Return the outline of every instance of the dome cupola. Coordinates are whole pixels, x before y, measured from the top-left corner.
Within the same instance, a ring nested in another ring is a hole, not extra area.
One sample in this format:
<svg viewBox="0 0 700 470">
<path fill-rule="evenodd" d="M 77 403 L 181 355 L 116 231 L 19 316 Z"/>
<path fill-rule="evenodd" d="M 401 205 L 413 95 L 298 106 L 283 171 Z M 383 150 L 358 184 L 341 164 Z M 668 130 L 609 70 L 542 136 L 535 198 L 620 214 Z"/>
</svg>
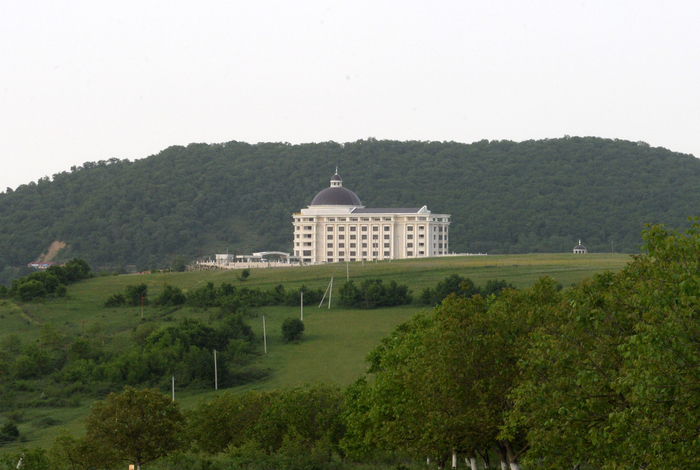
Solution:
<svg viewBox="0 0 700 470">
<path fill-rule="evenodd" d="M 310 206 L 334 205 L 335 206 L 363 206 L 359 198 L 354 192 L 343 187 L 342 180 L 336 168 L 336 172 L 332 177 L 330 181 L 330 187 L 323 190 L 318 193 L 311 202 Z"/>
</svg>

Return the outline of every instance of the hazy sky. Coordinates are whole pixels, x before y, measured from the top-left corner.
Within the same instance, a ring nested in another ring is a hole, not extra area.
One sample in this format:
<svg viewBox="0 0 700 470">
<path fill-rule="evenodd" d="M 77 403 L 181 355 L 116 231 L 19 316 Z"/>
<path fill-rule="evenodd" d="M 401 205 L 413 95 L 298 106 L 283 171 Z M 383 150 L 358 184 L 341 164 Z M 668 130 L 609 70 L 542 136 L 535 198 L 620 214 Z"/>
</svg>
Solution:
<svg viewBox="0 0 700 470">
<path fill-rule="evenodd" d="M 364 138 L 471 142 L 486 139 L 526 140 L 579 134 L 642 141 L 700 157 L 700 2 L 696 1 L 407 1 L 223 1 L 201 2 L 130 0 L 114 2 L 60 1 L 2 1 L 0 22 L 0 191 L 91 161 L 147 157 L 171 145 L 233 141 L 346 142 Z"/>
</svg>

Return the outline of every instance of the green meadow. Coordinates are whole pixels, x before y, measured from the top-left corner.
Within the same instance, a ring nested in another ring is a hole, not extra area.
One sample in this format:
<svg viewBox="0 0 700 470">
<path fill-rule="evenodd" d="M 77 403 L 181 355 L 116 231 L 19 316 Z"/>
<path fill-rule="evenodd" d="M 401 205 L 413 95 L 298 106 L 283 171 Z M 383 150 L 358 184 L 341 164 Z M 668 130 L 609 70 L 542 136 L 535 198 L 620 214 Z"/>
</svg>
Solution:
<svg viewBox="0 0 700 470">
<path fill-rule="evenodd" d="M 525 255 L 464 256 L 372 263 L 356 263 L 273 269 L 252 269 L 248 280 L 240 282 L 237 270 L 220 270 L 96 277 L 68 287 L 68 298 L 22 304 L 0 299 L 0 340 L 10 334 L 17 334 L 25 343 L 38 340 L 41 326 L 48 323 L 56 327 L 66 336 L 73 337 L 85 334 L 101 337 L 108 351 L 122 351 L 133 346 L 131 332 L 142 323 L 153 322 L 164 327 L 184 317 L 210 322 L 214 311 L 187 307 L 177 309 L 143 308 L 143 320 L 140 308 L 106 308 L 102 305 L 109 295 L 122 291 L 127 284 L 147 283 L 150 297 L 158 295 L 166 283 L 189 291 L 210 282 L 218 286 L 224 282 L 255 288 L 269 289 L 281 284 L 290 289 L 304 285 L 316 289 L 325 289 L 333 277 L 333 299 L 347 277 L 354 280 L 376 278 L 408 285 L 416 297 L 424 287 L 434 287 L 437 282 L 452 274 L 468 277 L 478 286 L 491 279 L 504 279 L 520 288 L 530 287 L 541 276 L 551 276 L 566 288 L 598 272 L 621 269 L 631 258 L 627 254 L 530 254 Z M 264 307 L 255 309 L 246 320 L 255 330 L 258 354 L 256 365 L 271 372 L 264 378 L 233 390 L 239 392 L 289 387 L 315 381 L 333 382 L 343 387 L 361 376 L 365 369 L 364 356 L 400 322 L 425 309 L 418 305 L 372 310 L 341 309 L 333 300 L 329 309 L 328 303 L 304 306 L 305 333 L 302 342 L 286 345 L 281 339 L 281 323 L 287 317 L 300 315 L 300 307 Z M 60 428 L 67 428 L 75 435 L 83 433 L 83 423 L 92 403 L 84 399 L 70 408 L 24 408 L 3 412 L 0 424 L 10 417 L 19 423 L 19 429 L 25 441 L 0 447 L 0 453 L 20 445 L 49 447 Z M 210 390 L 178 391 L 176 378 L 176 399 L 188 410 L 214 393 L 213 377 Z M 41 394 L 42 381 L 32 381 L 33 393 Z M 263 316 L 266 324 L 267 354 L 263 342 Z M 169 389 L 169 382 L 160 385 L 164 391 Z"/>
</svg>

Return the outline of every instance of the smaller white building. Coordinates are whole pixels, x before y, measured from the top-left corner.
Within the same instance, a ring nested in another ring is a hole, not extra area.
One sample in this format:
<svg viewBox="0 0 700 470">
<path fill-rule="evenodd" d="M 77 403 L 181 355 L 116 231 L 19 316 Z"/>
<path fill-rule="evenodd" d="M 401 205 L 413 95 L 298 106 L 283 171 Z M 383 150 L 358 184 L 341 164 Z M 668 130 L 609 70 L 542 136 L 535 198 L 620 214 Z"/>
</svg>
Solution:
<svg viewBox="0 0 700 470">
<path fill-rule="evenodd" d="M 574 247 L 573 252 L 575 254 L 585 254 L 588 252 L 587 251 L 586 247 L 581 244 L 581 240 L 580 239 L 578 245 Z"/>
</svg>

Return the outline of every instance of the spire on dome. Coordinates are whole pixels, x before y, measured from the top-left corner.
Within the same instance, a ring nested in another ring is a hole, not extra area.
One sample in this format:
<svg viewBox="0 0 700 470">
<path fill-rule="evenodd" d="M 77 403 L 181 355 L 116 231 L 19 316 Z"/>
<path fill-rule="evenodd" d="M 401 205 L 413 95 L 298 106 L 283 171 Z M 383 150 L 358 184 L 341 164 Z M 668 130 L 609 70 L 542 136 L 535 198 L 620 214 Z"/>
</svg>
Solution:
<svg viewBox="0 0 700 470">
<path fill-rule="evenodd" d="M 336 165 L 336 171 L 334 175 L 332 177 L 330 181 L 330 187 L 342 187 L 342 179 L 338 173 L 338 168 Z"/>
</svg>

